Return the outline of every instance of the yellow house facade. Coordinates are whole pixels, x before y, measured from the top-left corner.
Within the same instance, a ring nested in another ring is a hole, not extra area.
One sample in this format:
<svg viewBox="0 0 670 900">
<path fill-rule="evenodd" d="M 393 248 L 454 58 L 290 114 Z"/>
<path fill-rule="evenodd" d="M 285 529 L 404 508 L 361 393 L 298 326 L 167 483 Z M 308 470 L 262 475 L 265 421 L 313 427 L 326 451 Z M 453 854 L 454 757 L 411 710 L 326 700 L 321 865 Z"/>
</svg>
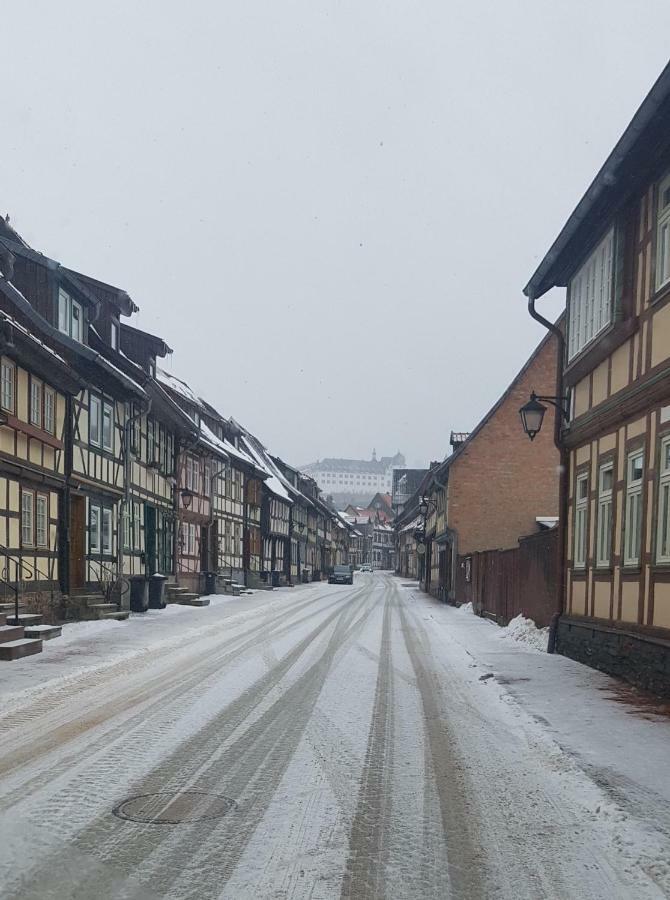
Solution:
<svg viewBox="0 0 670 900">
<path fill-rule="evenodd" d="M 663 73 L 525 289 L 532 314 L 538 315 L 534 302 L 553 286 L 566 286 L 567 325 L 561 375 L 567 410 L 560 437 L 565 464 L 563 520 L 563 614 L 556 630 L 557 650 L 661 692 L 670 691 L 670 66 Z"/>
</svg>

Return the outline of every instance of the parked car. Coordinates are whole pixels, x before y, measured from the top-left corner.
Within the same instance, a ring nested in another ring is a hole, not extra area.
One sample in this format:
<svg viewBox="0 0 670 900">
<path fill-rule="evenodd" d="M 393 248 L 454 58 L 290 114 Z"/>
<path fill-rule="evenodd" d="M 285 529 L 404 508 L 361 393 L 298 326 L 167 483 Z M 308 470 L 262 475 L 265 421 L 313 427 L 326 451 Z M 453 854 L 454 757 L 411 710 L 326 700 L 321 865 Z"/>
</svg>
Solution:
<svg viewBox="0 0 670 900">
<path fill-rule="evenodd" d="M 350 567 L 347 565 L 336 565 L 328 578 L 329 584 L 353 584 L 353 574 Z"/>
<path fill-rule="evenodd" d="M 372 572 L 372 567 L 368 564 L 363 564 L 362 566 L 361 564 L 359 571 L 362 572 Z"/>
</svg>

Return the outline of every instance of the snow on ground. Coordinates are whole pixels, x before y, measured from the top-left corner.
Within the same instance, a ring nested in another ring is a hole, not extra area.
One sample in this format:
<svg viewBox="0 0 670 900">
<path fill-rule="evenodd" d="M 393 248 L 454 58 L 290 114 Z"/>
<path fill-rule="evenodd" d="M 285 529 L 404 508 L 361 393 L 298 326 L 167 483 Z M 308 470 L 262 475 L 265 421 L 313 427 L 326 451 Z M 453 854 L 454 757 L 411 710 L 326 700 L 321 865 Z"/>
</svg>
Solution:
<svg viewBox="0 0 670 900">
<path fill-rule="evenodd" d="M 533 633 L 523 620 L 506 629 L 442 604 L 387 575 L 357 576 L 353 587 L 316 584 L 240 597 L 215 597 L 206 609 L 173 606 L 119 623 L 83 623 L 66 627 L 64 638 L 46 644 L 43 655 L 0 667 L 0 896 L 5 900 L 120 900 L 265 900 L 492 898 L 499 900 L 652 900 L 670 895 L 670 723 L 652 708 L 622 701 L 621 687 L 610 678 L 511 637 Z M 120 818 L 112 811 L 127 798 L 157 794 L 159 813 L 167 797 L 187 791 L 234 801 L 223 817 L 159 825 Z"/>
<path fill-rule="evenodd" d="M 490 620 L 481 618 L 481 621 L 495 627 L 497 636 L 502 639 L 511 639 L 524 644 L 528 647 L 543 653 L 547 650 L 549 627 L 538 628 L 531 619 L 519 614 L 509 622 L 507 626 L 500 627 Z M 457 608 L 461 614 L 474 614 L 473 604 L 470 602 Z"/>
</svg>

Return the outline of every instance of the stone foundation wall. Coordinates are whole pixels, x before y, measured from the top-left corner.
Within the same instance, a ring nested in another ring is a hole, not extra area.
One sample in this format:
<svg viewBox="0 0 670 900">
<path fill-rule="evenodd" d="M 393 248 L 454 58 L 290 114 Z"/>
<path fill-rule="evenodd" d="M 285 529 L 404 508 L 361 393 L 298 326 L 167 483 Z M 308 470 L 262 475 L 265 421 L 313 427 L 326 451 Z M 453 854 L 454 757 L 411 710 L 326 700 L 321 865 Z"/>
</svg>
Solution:
<svg viewBox="0 0 670 900">
<path fill-rule="evenodd" d="M 611 628 L 595 622 L 562 617 L 559 622 L 557 636 L 557 652 L 604 672 L 621 678 L 659 696 L 670 697 L 670 641 L 645 634 Z"/>
</svg>

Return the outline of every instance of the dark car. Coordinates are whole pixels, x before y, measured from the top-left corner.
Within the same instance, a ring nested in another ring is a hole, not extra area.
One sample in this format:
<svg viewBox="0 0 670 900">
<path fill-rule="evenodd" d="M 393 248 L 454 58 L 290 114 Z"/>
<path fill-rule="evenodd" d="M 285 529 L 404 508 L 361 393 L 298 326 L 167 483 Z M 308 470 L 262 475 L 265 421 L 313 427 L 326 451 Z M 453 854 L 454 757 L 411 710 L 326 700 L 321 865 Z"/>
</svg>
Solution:
<svg viewBox="0 0 670 900">
<path fill-rule="evenodd" d="M 330 584 L 348 584 L 353 585 L 353 574 L 349 566 L 339 565 L 340 566 L 335 566 L 328 580 Z"/>
</svg>

